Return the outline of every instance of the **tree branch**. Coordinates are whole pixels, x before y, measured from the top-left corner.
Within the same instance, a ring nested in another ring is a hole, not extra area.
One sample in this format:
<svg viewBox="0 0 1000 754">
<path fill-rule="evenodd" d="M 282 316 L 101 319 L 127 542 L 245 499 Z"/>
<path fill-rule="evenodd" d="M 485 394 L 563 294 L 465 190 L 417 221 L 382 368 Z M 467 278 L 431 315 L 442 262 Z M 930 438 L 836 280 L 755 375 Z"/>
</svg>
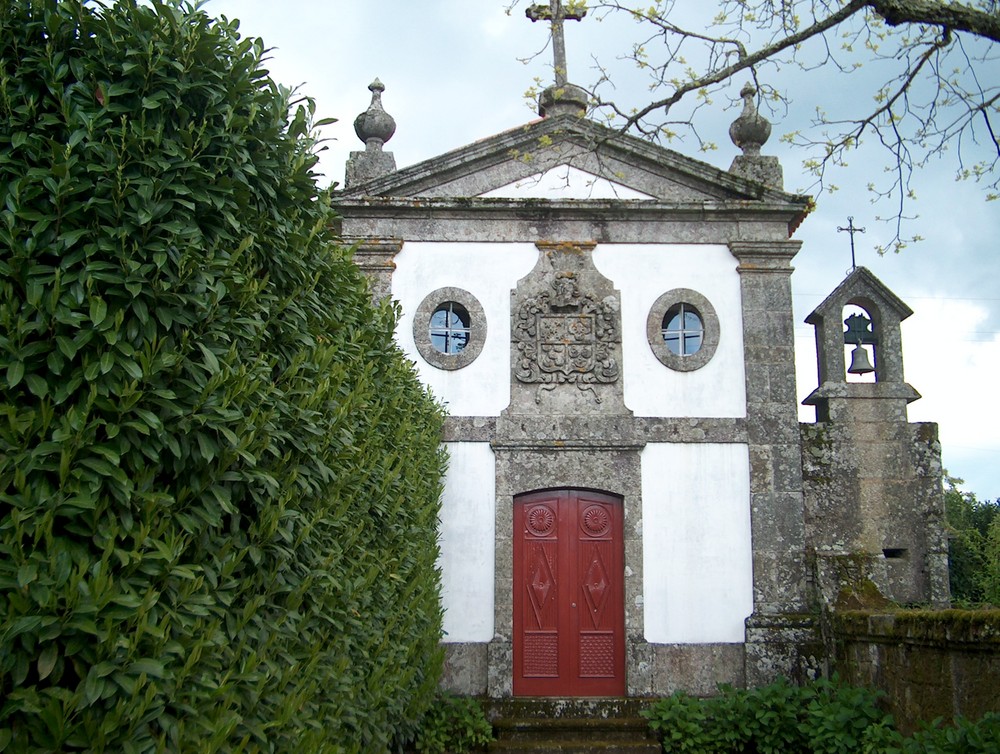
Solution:
<svg viewBox="0 0 1000 754">
<path fill-rule="evenodd" d="M 852 0 L 838 11 L 808 27 L 786 37 L 771 45 L 762 48 L 753 53 L 742 56 L 737 62 L 680 86 L 668 97 L 648 104 L 627 117 L 621 130 L 625 131 L 636 126 L 646 116 L 655 110 L 662 109 L 667 112 L 688 93 L 725 81 L 741 71 L 751 68 L 785 50 L 793 47 L 838 25 L 869 5 L 865 0 Z M 599 102 L 598 105 L 607 105 L 611 103 Z"/>
<path fill-rule="evenodd" d="M 865 4 L 884 19 L 889 26 L 896 26 L 910 24 L 920 24 L 938 26 L 979 36 L 1000 43 L 1000 15 L 984 11 L 959 3 L 946 3 L 939 0 L 871 0 Z"/>
</svg>

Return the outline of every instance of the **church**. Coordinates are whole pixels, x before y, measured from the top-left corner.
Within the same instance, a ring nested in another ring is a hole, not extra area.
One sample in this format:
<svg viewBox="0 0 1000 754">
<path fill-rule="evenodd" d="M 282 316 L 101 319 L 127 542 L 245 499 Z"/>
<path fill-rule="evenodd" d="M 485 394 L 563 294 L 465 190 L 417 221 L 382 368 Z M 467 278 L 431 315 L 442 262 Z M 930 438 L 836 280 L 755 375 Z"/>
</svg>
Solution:
<svg viewBox="0 0 1000 754">
<path fill-rule="evenodd" d="M 396 340 L 448 414 L 442 439 L 450 458 L 439 515 L 446 688 L 460 693 L 503 697 L 615 697 L 714 692 L 717 683 L 756 687 L 783 675 L 798 680 L 826 672 L 821 614 L 873 599 L 944 606 L 949 598 L 937 425 L 908 423 L 905 406 L 920 395 L 904 381 L 900 324 L 911 310 L 864 267 L 855 268 L 806 320 L 815 327 L 818 383 L 806 402 L 816 408 L 816 422 L 800 424 L 795 387 L 791 274 L 800 243 L 793 236 L 812 208 L 809 197 L 784 192 L 778 159 L 760 154 L 771 127 L 757 111 L 753 86 L 742 91 L 746 106 L 729 131 L 741 152 L 725 170 L 587 120 L 587 93 L 567 82 L 558 61 L 562 27 L 553 21 L 557 82 L 540 96 L 540 119 L 402 169 L 384 147 L 396 125 L 381 104 L 382 83 L 373 82 L 371 106 L 354 123 L 365 150 L 353 152 L 334 205 L 376 298 L 392 297 L 401 307 Z"/>
</svg>

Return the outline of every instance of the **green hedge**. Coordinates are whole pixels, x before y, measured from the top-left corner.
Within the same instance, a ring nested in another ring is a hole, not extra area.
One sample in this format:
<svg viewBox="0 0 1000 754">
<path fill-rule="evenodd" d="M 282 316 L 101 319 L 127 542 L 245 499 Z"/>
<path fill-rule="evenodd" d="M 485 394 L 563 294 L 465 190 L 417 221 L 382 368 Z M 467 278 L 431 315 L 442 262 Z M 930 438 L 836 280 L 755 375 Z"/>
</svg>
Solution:
<svg viewBox="0 0 1000 754">
<path fill-rule="evenodd" d="M 881 710 L 879 692 L 823 679 L 798 687 L 781 680 L 760 689 L 742 690 L 722 685 L 718 696 L 701 700 L 681 692 L 655 702 L 643 713 L 662 742 L 664 752 L 692 754 L 735 754 L 739 752 L 753 752 L 757 754 L 853 754 L 1000 754 L 1000 714 L 989 713 L 976 723 L 959 717 L 951 726 L 937 719 L 907 739 L 896 730 L 891 716 Z"/>
<path fill-rule="evenodd" d="M 650 721 L 650 726 L 662 739 L 664 751 L 691 754 L 725 754 L 729 752 L 753 751 L 762 754 L 785 754 L 792 752 L 823 754 L 857 754 L 860 750 L 865 729 L 886 721 L 886 715 L 878 708 L 878 697 L 875 692 L 823 680 L 799 687 L 781 679 L 769 686 L 748 691 L 721 685 L 719 696 L 701 700 L 680 692 L 657 702 L 643 713 Z"/>
<path fill-rule="evenodd" d="M 186 3 L 120 1 L 108 8 L 65 0 L 6 0 L 0 4 L 0 690 L 0 751 L 379 751 L 411 734 L 432 699 L 440 664 L 436 520 L 444 460 L 439 449 L 441 415 L 392 341 L 395 312 L 371 307 L 364 281 L 332 235 L 329 202 L 316 190 L 312 106 L 267 78 L 260 41 L 240 38 L 235 23 L 216 22 Z"/>
<path fill-rule="evenodd" d="M 422 754 L 461 754 L 471 751 L 483 751 L 494 739 L 492 727 L 479 701 L 475 698 L 440 692 L 422 719 L 413 741 L 408 750 L 414 750 Z"/>
</svg>

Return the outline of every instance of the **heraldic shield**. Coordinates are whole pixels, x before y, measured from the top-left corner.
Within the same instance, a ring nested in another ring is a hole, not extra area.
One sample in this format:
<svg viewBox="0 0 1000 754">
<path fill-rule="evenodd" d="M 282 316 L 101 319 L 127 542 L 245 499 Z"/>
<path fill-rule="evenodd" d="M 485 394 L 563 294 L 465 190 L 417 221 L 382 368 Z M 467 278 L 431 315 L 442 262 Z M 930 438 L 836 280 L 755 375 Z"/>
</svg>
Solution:
<svg viewBox="0 0 1000 754">
<path fill-rule="evenodd" d="M 537 314 L 537 360 L 540 370 L 549 373 L 560 373 L 566 376 L 576 373 L 588 373 L 595 369 L 595 351 L 596 344 L 594 315 L 590 314 L 577 315 L 567 314 Z"/>
<path fill-rule="evenodd" d="M 590 247 L 581 252 L 578 246 L 542 248 L 551 263 L 527 295 L 522 296 L 515 310 L 512 337 L 515 347 L 514 376 L 522 383 L 537 383 L 540 390 L 551 390 L 561 384 L 575 384 L 582 390 L 589 390 L 600 403 L 600 398 L 593 385 L 616 382 L 621 375 L 616 346 L 620 340 L 619 305 L 614 291 L 591 285 L 598 278 L 607 283 L 589 263 Z M 540 403 L 540 391 L 534 400 Z"/>
</svg>

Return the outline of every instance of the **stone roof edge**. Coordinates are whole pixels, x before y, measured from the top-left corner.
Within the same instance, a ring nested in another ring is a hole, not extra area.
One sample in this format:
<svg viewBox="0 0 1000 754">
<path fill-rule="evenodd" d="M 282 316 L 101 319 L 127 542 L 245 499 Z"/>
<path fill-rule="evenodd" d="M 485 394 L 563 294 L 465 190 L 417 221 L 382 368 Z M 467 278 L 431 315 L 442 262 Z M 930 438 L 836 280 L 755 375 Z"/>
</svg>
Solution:
<svg viewBox="0 0 1000 754">
<path fill-rule="evenodd" d="M 783 215 L 791 222 L 803 213 L 802 204 L 789 202 L 761 202 L 738 199 L 683 202 L 641 199 L 570 199 L 554 200 L 530 198 L 472 197 L 438 197 L 347 196 L 336 199 L 336 206 L 351 210 L 355 217 L 359 210 L 370 210 L 383 214 L 386 209 L 408 212 L 433 212 L 517 214 L 521 216 L 556 213 L 565 214 L 581 213 L 588 214 L 607 212 L 618 213 L 626 210 L 631 214 L 676 214 L 692 215 L 746 213 L 769 213 Z"/>
<path fill-rule="evenodd" d="M 884 300 L 886 304 L 895 309 L 901 322 L 913 314 L 913 310 L 894 293 L 866 267 L 858 266 L 805 318 L 805 323 L 815 325 L 823 317 L 827 310 L 839 300 L 847 290 L 859 284 L 869 289 Z"/>
<path fill-rule="evenodd" d="M 689 175 L 704 184 L 714 185 L 743 196 L 752 201 L 765 201 L 803 205 L 811 203 L 809 197 L 785 192 L 733 174 L 709 164 L 639 138 L 576 116 L 562 115 L 536 120 L 477 141 L 334 194 L 335 202 L 345 198 L 382 195 L 423 183 L 436 175 L 451 179 L 509 160 L 519 147 L 528 144 L 533 151 L 541 137 L 566 135 L 561 140 L 569 140 L 575 135 L 590 140 L 624 160 L 654 172 L 663 172 L 664 167 Z"/>
</svg>

